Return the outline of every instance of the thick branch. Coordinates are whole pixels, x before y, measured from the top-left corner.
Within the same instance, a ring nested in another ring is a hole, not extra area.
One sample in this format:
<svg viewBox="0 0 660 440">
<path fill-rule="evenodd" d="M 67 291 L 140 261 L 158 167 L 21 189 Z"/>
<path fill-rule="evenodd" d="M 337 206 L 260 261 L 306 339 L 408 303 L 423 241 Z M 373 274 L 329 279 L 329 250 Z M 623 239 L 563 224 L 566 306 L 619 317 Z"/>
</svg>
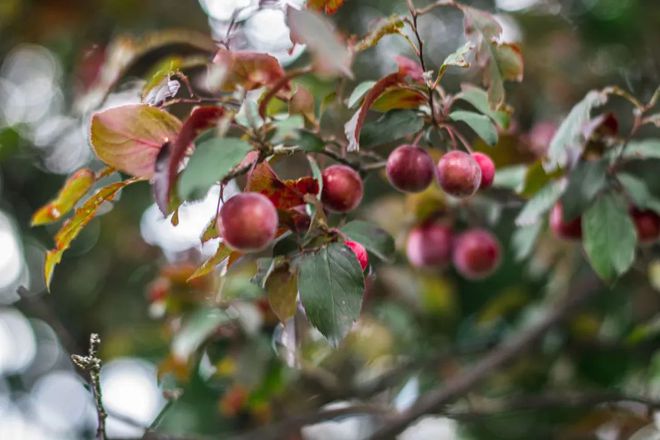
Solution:
<svg viewBox="0 0 660 440">
<path fill-rule="evenodd" d="M 424 415 L 438 411 L 444 406 L 471 391 L 482 382 L 532 346 L 551 329 L 558 324 L 580 305 L 596 294 L 599 283 L 595 278 L 590 278 L 577 285 L 573 291 L 567 293 L 566 299 L 556 306 L 534 325 L 526 331 L 517 334 L 510 340 L 493 350 L 485 356 L 471 368 L 454 378 L 449 380 L 444 387 L 433 390 L 422 396 L 412 407 L 395 418 L 370 437 L 372 440 L 389 439 L 393 438 L 410 424 Z"/>
</svg>

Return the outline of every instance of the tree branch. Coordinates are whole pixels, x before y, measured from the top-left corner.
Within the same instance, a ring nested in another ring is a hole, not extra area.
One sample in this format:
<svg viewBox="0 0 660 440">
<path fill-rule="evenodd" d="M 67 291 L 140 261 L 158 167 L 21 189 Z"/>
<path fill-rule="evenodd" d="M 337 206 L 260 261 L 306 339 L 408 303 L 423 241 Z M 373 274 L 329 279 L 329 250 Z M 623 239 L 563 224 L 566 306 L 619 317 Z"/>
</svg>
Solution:
<svg viewBox="0 0 660 440">
<path fill-rule="evenodd" d="M 75 365 L 89 373 L 91 389 L 95 402 L 97 414 L 97 423 L 96 440 L 106 440 L 105 422 L 107 417 L 107 413 L 103 405 L 100 381 L 101 359 L 97 357 L 98 347 L 101 341 L 98 334 L 92 333 L 90 337 L 88 356 L 72 354 L 71 358 Z"/>
<path fill-rule="evenodd" d="M 510 340 L 493 349 L 471 368 L 447 382 L 445 386 L 431 391 L 419 398 L 413 406 L 393 419 L 370 437 L 371 440 L 392 439 L 412 422 L 425 415 L 439 410 L 444 406 L 469 392 L 494 373 L 528 349 L 540 339 L 551 329 L 562 321 L 579 306 L 595 295 L 600 284 L 593 276 L 578 284 L 572 291 L 568 292 L 564 300 L 550 311 L 540 320 L 525 332 L 518 333 Z"/>
</svg>

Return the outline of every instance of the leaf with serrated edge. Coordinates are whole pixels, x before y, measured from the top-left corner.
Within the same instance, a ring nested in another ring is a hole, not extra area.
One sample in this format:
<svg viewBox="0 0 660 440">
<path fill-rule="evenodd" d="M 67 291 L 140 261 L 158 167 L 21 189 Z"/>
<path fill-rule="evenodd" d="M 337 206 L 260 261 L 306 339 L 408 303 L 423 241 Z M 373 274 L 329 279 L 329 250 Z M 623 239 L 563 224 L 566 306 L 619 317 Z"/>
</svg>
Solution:
<svg viewBox="0 0 660 440">
<path fill-rule="evenodd" d="M 337 346 L 350 330 L 354 323 L 359 318 L 364 288 L 364 277 L 359 263 L 353 252 L 344 243 L 332 243 L 316 251 L 302 254 L 299 261 L 298 286 L 300 297 L 310 323 L 324 335 L 333 346 Z"/>
<path fill-rule="evenodd" d="M 136 178 L 132 178 L 119 182 L 115 182 L 100 189 L 93 195 L 80 207 L 75 212 L 72 217 L 65 222 L 55 236 L 55 248 L 47 252 L 45 261 L 44 274 L 46 285 L 49 288 L 54 268 L 61 260 L 62 255 L 69 247 L 71 243 L 88 223 L 94 218 L 98 209 L 104 202 L 112 200 L 116 196 L 119 191 L 128 185 L 143 180 Z"/>
<path fill-rule="evenodd" d="M 591 265 L 602 279 L 610 281 L 626 272 L 634 262 L 637 239 L 635 227 L 628 212 L 627 204 L 619 194 L 607 193 L 598 198 L 582 217 L 583 241 L 584 248 Z"/>
<path fill-rule="evenodd" d="M 31 222 L 32 227 L 51 223 L 57 221 L 69 212 L 82 198 L 91 188 L 95 181 L 95 176 L 93 171 L 85 168 L 77 171 L 67 179 L 55 199 L 51 201 L 34 213 Z"/>
</svg>

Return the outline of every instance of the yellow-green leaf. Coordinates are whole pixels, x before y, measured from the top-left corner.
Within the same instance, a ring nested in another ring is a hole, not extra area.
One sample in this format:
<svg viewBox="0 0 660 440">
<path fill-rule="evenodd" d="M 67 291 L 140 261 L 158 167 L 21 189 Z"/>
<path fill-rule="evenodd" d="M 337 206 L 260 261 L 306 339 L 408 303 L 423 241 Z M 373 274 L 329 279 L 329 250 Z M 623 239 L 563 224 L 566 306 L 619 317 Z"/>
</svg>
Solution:
<svg viewBox="0 0 660 440">
<path fill-rule="evenodd" d="M 284 322 L 294 316 L 297 306 L 297 297 L 298 293 L 297 286 L 297 279 L 296 275 L 290 272 L 288 266 L 283 266 L 274 270 L 269 274 L 264 286 L 266 291 L 271 308 L 280 321 Z"/>
<path fill-rule="evenodd" d="M 216 252 L 212 257 L 207 260 L 189 277 L 187 281 L 190 281 L 208 274 L 215 269 L 215 267 L 221 263 L 231 255 L 232 251 L 230 248 L 223 243 L 220 243 Z"/>
<path fill-rule="evenodd" d="M 30 225 L 35 226 L 47 224 L 57 221 L 71 210 L 90 189 L 95 181 L 94 172 L 85 168 L 77 171 L 67 179 L 56 198 L 52 200 L 34 213 Z"/>
</svg>

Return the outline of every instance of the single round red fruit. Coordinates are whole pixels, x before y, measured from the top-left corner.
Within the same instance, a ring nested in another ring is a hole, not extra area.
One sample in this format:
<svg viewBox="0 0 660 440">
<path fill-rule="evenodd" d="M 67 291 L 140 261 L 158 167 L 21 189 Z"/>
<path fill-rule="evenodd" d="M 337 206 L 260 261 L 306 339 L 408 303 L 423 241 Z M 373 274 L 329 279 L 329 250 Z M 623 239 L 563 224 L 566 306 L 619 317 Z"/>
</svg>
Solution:
<svg viewBox="0 0 660 440">
<path fill-rule="evenodd" d="M 262 250 L 268 246 L 275 237 L 278 226 L 278 216 L 275 206 L 267 197 L 259 193 L 249 192 L 236 195 L 223 204 L 220 213 L 217 226 L 226 244 L 237 251 L 246 252 L 254 252 Z"/>
<path fill-rule="evenodd" d="M 435 175 L 435 168 L 433 160 L 429 154 L 423 149 L 419 147 L 411 145 L 402 145 L 395 149 L 388 157 L 386 168 L 387 176 L 390 183 L 396 188 L 405 192 L 420 192 L 427 188 L 431 183 Z"/>
<path fill-rule="evenodd" d="M 322 201 L 327 208 L 333 211 L 340 212 L 347 212 L 356 208 L 362 200 L 363 194 L 363 183 L 361 178 L 357 172 L 349 166 L 343 165 L 332 165 L 324 170 L 322 174 L 323 184 L 322 196 Z"/>
<path fill-rule="evenodd" d="M 481 184 L 481 170 L 479 166 L 472 156 L 462 151 L 452 151 L 445 154 L 440 160 L 437 165 L 439 182 L 444 191 L 453 196 L 458 197 L 468 197 L 474 194 Z"/>
<path fill-rule="evenodd" d="M 557 202 L 551 210 L 549 222 L 551 230 L 553 231 L 556 236 L 565 239 L 580 239 L 582 235 L 581 217 L 578 217 L 570 221 L 564 221 L 563 216 L 563 209 L 561 203 Z"/>
<path fill-rule="evenodd" d="M 441 267 L 447 265 L 451 259 L 452 239 L 452 232 L 450 227 L 437 223 L 429 222 L 415 227 L 410 231 L 407 242 L 406 249 L 408 259 L 411 264 L 416 267 Z"/>
<path fill-rule="evenodd" d="M 494 163 L 492 159 L 486 154 L 480 152 L 476 152 L 471 155 L 477 163 L 481 171 L 481 178 L 480 189 L 484 189 L 490 187 L 494 181 L 496 168 Z"/>
<path fill-rule="evenodd" d="M 363 245 L 357 242 L 346 240 L 345 245 L 351 249 L 355 255 L 363 271 L 367 268 L 368 264 L 368 254 L 366 250 Z"/>
<path fill-rule="evenodd" d="M 475 280 L 484 278 L 492 274 L 498 267 L 500 260 L 501 250 L 500 245 L 496 237 L 488 231 L 483 229 L 473 229 L 463 233 L 456 239 L 453 254 L 453 262 L 458 272 L 466 278 Z"/>
<path fill-rule="evenodd" d="M 641 210 L 633 207 L 630 212 L 636 228 L 639 242 L 644 243 L 652 242 L 656 240 L 660 237 L 660 216 L 654 212 L 649 210 Z"/>
</svg>

